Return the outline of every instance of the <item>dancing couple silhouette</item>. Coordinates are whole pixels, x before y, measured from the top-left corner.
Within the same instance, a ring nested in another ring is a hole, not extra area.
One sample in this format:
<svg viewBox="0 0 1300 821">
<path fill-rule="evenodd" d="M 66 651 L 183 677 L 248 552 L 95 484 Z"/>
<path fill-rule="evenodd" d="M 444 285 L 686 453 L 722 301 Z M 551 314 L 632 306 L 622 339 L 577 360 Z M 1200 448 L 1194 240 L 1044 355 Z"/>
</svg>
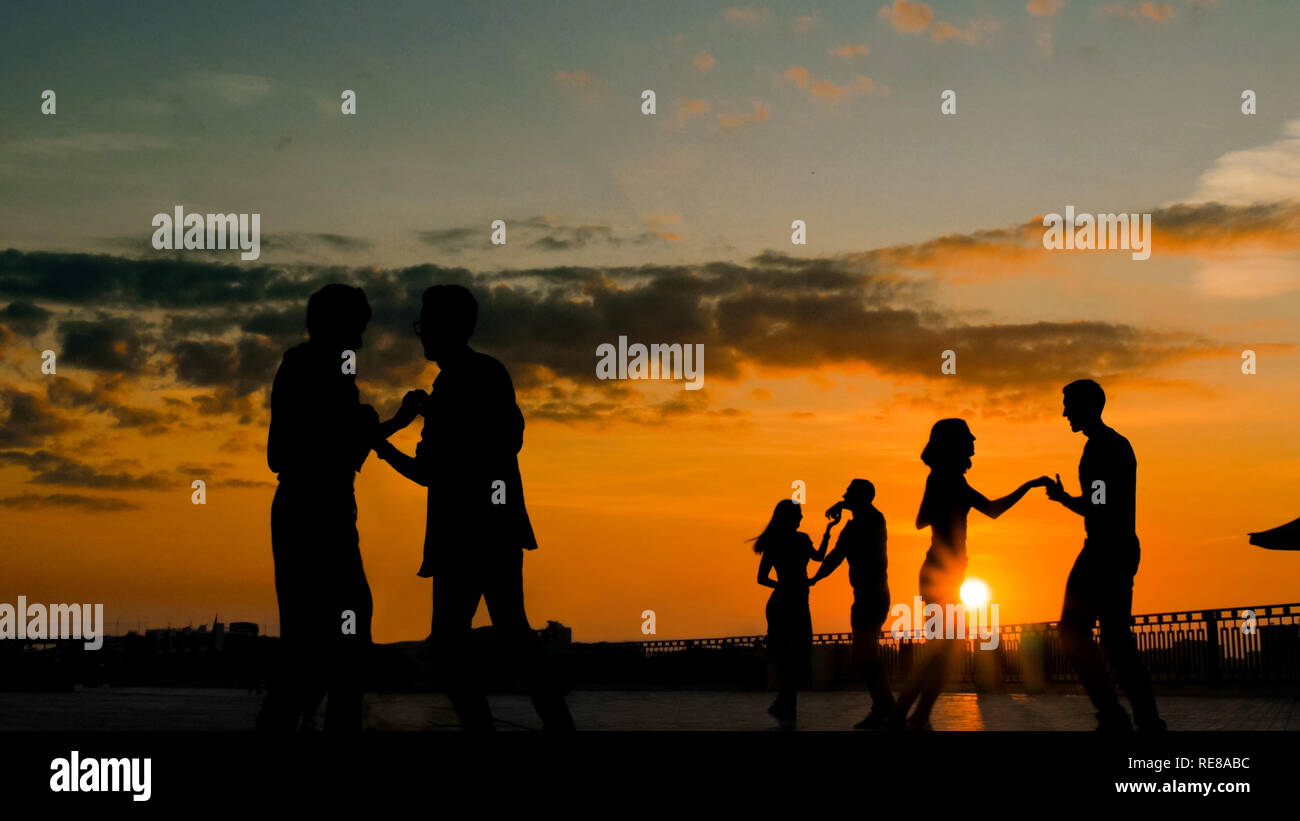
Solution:
<svg viewBox="0 0 1300 821">
<path fill-rule="evenodd" d="M 1063 388 L 1063 413 L 1073 430 L 1087 437 L 1078 472 L 1082 495 L 1070 496 L 1060 479 L 1043 476 L 1027 481 L 1005 496 L 991 500 L 970 486 L 965 475 L 972 465 L 976 439 L 964 419 L 940 419 L 933 426 L 920 458 L 929 470 L 915 525 L 931 530 L 931 542 L 919 573 L 919 593 L 925 605 L 958 605 L 967 565 L 967 518 L 971 508 L 995 520 L 1037 486 L 1046 489 L 1047 497 L 1084 518 L 1086 538 L 1067 581 L 1059 629 L 1062 645 L 1097 711 L 1099 730 L 1130 730 L 1133 724 L 1116 697 L 1106 666 L 1108 660 L 1129 700 L 1139 730 L 1163 730 L 1148 677 L 1131 630 L 1132 587 L 1141 554 L 1135 530 L 1136 459 L 1129 441 L 1101 421 L 1106 396 L 1098 383 L 1084 379 Z M 855 665 L 873 697 L 871 710 L 855 729 L 931 730 L 930 713 L 964 647 L 961 639 L 930 639 L 921 660 L 912 667 L 897 699 L 893 698 L 881 659 L 879 641 L 890 607 L 886 521 L 874 504 L 875 488 L 867 479 L 853 479 L 843 497 L 825 512 L 829 520 L 818 550 L 798 528 L 803 516 L 799 504 L 787 499 L 779 502 L 766 529 L 753 542 L 761 556 L 758 583 L 774 588 L 767 605 L 768 648 L 776 670 L 778 696 L 769 709 L 784 730 L 797 725 L 796 692 L 808 673 L 813 634 L 809 606 L 809 589 L 847 560 L 853 595 L 851 619 Z M 853 514 L 828 558 L 826 551 L 832 532 L 846 510 Z M 1100 621 L 1101 647 L 1093 640 L 1092 628 Z M 809 561 L 822 563 L 815 575 L 806 575 Z"/>
<path fill-rule="evenodd" d="M 331 283 L 310 296 L 307 311 L 308 340 L 286 352 L 272 386 L 268 463 L 279 479 L 271 514 L 272 549 L 281 626 L 281 661 L 257 720 L 258 729 L 289 730 L 311 727 L 322 699 L 326 701 L 325 730 L 361 730 L 364 686 L 373 605 L 360 554 L 353 480 L 371 451 L 406 478 L 428 489 L 427 518 L 419 576 L 432 578 L 433 597 L 430 642 L 453 707 L 466 730 L 492 730 L 496 726 L 476 673 L 470 642 L 472 618 L 484 598 L 497 636 L 521 673 L 545 730 L 571 730 L 574 726 L 561 690 L 545 666 L 539 639 L 527 621 L 522 590 L 523 554 L 538 546 L 526 509 L 517 455 L 522 446 L 524 423 L 506 367 L 468 345 L 478 319 L 474 295 L 460 285 L 435 285 L 424 291 L 416 331 L 426 358 L 439 364 L 439 374 L 429 391 L 409 390 L 393 418 L 381 422 L 374 408 L 361 403 L 354 370 L 342 366 L 360 347 L 372 311 L 361 288 Z M 423 416 L 422 435 L 414 456 L 404 454 L 386 439 Z"/>
</svg>

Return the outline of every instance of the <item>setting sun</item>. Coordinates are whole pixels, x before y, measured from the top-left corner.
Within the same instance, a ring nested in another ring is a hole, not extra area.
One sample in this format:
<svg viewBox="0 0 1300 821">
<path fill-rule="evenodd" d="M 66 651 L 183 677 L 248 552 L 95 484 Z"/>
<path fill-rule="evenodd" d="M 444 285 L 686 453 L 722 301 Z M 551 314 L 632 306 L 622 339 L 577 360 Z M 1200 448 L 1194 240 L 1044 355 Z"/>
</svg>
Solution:
<svg viewBox="0 0 1300 821">
<path fill-rule="evenodd" d="M 963 583 L 960 589 L 960 597 L 963 604 L 969 608 L 975 608 L 982 607 L 988 604 L 990 599 L 990 589 L 983 581 L 971 577 Z"/>
</svg>

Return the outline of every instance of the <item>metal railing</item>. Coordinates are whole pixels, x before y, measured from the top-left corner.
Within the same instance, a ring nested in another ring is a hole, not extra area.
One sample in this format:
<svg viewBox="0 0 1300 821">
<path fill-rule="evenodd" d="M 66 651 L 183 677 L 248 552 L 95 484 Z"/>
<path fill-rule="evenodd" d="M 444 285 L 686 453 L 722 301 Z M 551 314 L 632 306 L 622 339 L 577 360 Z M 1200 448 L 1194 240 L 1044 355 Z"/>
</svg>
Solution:
<svg viewBox="0 0 1300 821">
<path fill-rule="evenodd" d="M 1133 615 L 1131 630 L 1154 682 L 1223 684 L 1300 683 L 1300 603 L 1212 609 Z M 999 625 L 997 646 L 983 649 L 979 637 L 958 639 L 960 658 L 950 673 L 953 682 L 1021 685 L 1031 689 L 1055 683 L 1077 681 L 1074 670 L 1061 645 L 1057 622 Z M 652 640 L 585 645 L 601 649 L 599 655 L 631 656 L 649 661 L 677 656 L 684 663 L 687 657 L 707 659 L 711 650 L 727 655 L 760 656 L 766 647 L 765 635 L 716 638 Z M 819 672 L 824 684 L 853 679 L 852 633 L 822 633 L 813 635 L 815 679 Z M 907 633 L 900 640 L 883 630 L 879 638 L 882 658 L 890 677 L 897 680 L 932 649 L 923 637 Z M 1094 625 L 1094 637 L 1100 639 L 1100 630 Z"/>
</svg>

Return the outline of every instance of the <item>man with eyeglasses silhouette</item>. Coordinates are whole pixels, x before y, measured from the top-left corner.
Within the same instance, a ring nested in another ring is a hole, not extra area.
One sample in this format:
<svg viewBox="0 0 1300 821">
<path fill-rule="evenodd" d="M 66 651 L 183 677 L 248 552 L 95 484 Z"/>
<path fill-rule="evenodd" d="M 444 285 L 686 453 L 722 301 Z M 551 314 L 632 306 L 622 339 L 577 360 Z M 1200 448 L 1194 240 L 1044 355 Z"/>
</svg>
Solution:
<svg viewBox="0 0 1300 821">
<path fill-rule="evenodd" d="M 446 667 L 447 692 L 466 730 L 494 730 L 494 721 L 472 666 L 469 641 L 473 616 L 481 599 L 485 599 L 494 627 L 514 661 L 521 666 L 536 709 L 546 730 L 570 730 L 574 727 L 563 695 L 544 672 L 539 639 L 527 621 L 522 590 L 523 552 L 538 547 L 525 505 L 517 455 L 522 446 L 524 422 L 507 369 L 493 357 L 475 351 L 467 344 L 477 322 L 477 302 L 471 293 L 460 285 L 436 285 L 424 291 L 420 321 L 413 323 L 427 359 L 437 362 L 440 371 L 429 394 L 419 391 L 408 392 L 395 419 L 398 423 L 415 406 L 424 417 L 423 435 L 413 458 L 381 439 L 374 451 L 402 475 L 428 488 L 428 516 L 420 576 L 433 578 L 432 645 Z"/>
</svg>

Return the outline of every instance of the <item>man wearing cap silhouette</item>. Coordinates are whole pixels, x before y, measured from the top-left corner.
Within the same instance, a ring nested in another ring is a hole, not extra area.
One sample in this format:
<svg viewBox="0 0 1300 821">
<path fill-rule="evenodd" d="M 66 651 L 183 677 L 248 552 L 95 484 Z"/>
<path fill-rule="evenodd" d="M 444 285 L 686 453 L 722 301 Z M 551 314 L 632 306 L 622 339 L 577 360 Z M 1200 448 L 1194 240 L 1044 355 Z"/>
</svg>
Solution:
<svg viewBox="0 0 1300 821">
<path fill-rule="evenodd" d="M 826 511 L 826 516 L 837 524 L 846 508 L 854 516 L 843 528 L 832 551 L 810 581 L 814 583 L 832 573 L 846 559 L 854 598 L 851 610 L 854 661 L 872 696 L 871 712 L 855 725 L 855 729 L 883 729 L 894 706 L 894 701 L 880 654 L 879 637 L 890 608 L 890 596 L 887 579 L 887 528 L 885 518 L 873 504 L 876 488 L 866 479 L 853 479 L 840 502 Z"/>
<path fill-rule="evenodd" d="M 524 551 L 538 547 L 525 505 L 517 455 L 522 447 L 524 424 L 508 371 L 497 359 L 469 348 L 468 341 L 476 325 L 478 308 L 474 295 L 460 285 L 435 285 L 424 291 L 420 320 L 414 324 L 426 357 L 439 365 L 439 374 L 426 398 L 421 390 L 409 392 L 402 407 L 418 406 L 425 421 L 414 459 L 382 440 L 375 445 L 376 454 L 404 476 L 428 488 L 427 517 L 423 562 L 418 575 L 433 578 L 432 645 L 445 666 L 448 694 L 465 730 L 492 730 L 496 726 L 472 665 L 470 641 L 472 620 L 481 599 L 485 599 L 494 629 L 514 662 L 521 666 L 537 712 L 546 730 L 571 730 L 574 726 L 562 693 L 546 671 L 538 637 L 529 625 L 524 606 L 522 572 Z"/>
<path fill-rule="evenodd" d="M 1063 387 L 1063 413 L 1073 430 L 1087 437 L 1078 471 L 1082 494 L 1076 497 L 1066 493 L 1058 473 L 1055 483 L 1047 486 L 1047 496 L 1085 519 L 1085 542 L 1068 578 L 1059 629 L 1062 644 L 1097 711 L 1098 730 L 1130 731 L 1133 725 L 1117 698 L 1102 654 L 1092 636 L 1093 624 L 1100 622 L 1101 645 L 1119 683 L 1127 695 L 1139 730 L 1165 731 L 1165 722 L 1159 718 L 1149 676 L 1131 632 L 1133 583 L 1140 559 L 1140 546 L 1135 532 L 1136 458 L 1129 441 L 1101 420 L 1106 397 L 1099 383 L 1082 378 Z"/>
</svg>

